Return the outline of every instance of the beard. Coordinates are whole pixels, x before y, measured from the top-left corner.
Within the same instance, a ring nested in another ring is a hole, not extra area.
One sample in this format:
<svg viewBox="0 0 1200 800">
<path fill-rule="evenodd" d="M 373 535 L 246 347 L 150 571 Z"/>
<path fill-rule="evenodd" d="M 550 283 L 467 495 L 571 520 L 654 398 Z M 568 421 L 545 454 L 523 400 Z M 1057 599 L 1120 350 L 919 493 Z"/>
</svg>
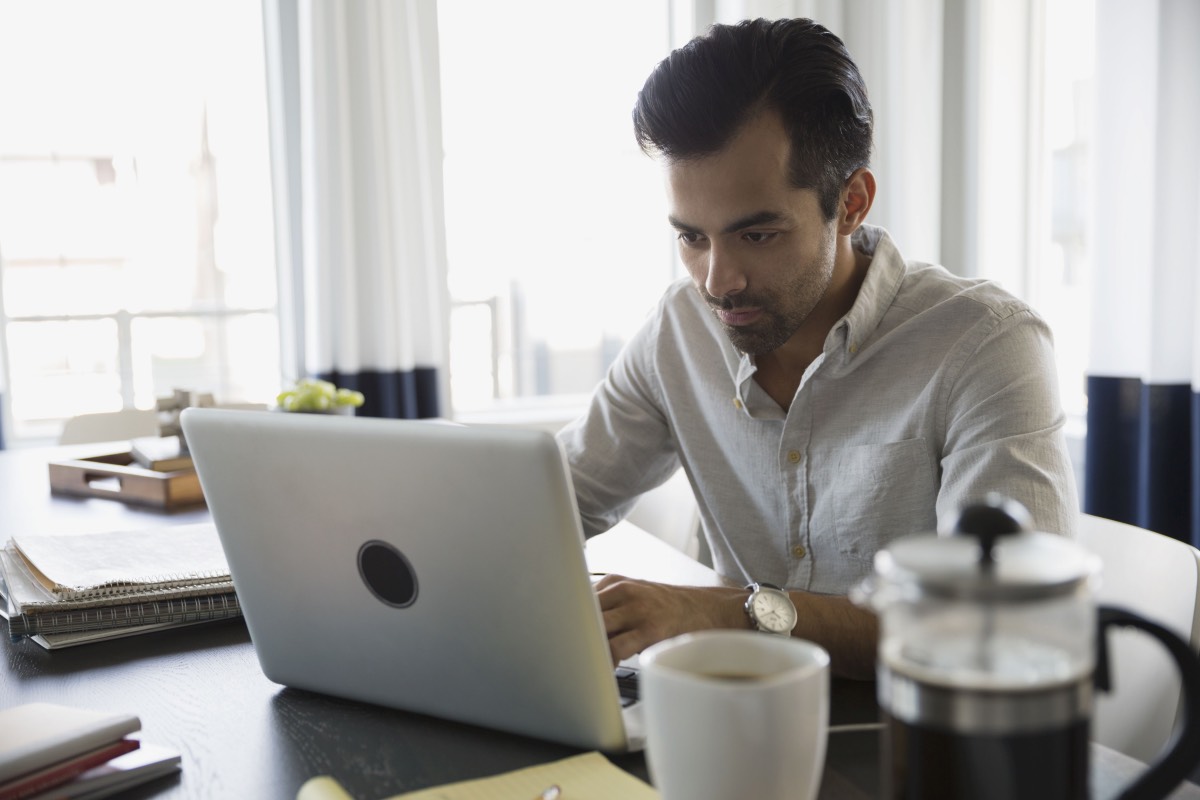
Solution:
<svg viewBox="0 0 1200 800">
<path fill-rule="evenodd" d="M 763 309 L 760 318 L 750 325 L 732 326 L 718 320 L 730 341 L 736 349 L 749 355 L 762 355 L 773 351 L 787 342 L 807 317 L 809 310 L 799 316 L 778 310 L 767 300 L 740 295 L 736 304 L 728 297 L 720 299 L 714 298 L 701 287 L 700 291 L 705 301 L 713 311 L 722 310 L 730 311 L 740 307 L 759 307 Z"/>
<path fill-rule="evenodd" d="M 717 298 L 707 293 L 703 285 L 697 287 L 702 297 L 714 314 L 720 310 L 728 311 L 740 308 L 760 308 L 763 312 L 752 324 L 739 326 L 728 325 L 717 318 L 733 346 L 745 354 L 759 356 L 776 350 L 792 338 L 825 295 L 832 280 L 834 263 L 832 251 L 826 250 L 823 258 L 819 256 L 802 267 L 795 269 L 791 277 L 777 292 L 753 291 Z"/>
</svg>

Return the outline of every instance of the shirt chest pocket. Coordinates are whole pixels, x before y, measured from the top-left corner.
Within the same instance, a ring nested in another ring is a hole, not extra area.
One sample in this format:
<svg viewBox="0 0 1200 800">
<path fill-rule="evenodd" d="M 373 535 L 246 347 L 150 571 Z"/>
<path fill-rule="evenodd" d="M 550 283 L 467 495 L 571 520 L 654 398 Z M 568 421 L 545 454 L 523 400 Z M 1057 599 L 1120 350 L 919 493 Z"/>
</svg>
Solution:
<svg viewBox="0 0 1200 800">
<path fill-rule="evenodd" d="M 834 547 L 843 558 L 871 562 L 876 551 L 894 539 L 913 533 L 936 529 L 936 500 L 939 479 L 925 439 L 917 438 L 897 442 L 846 447 L 835 452 L 824 491 L 819 490 L 814 500 L 821 508 L 820 516 L 835 533 Z"/>
</svg>

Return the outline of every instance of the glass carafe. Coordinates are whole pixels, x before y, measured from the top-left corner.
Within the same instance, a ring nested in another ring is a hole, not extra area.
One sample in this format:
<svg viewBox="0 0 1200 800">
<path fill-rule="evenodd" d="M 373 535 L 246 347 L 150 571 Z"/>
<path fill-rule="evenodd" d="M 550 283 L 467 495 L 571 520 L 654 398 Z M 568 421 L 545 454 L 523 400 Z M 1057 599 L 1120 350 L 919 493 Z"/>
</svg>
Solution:
<svg viewBox="0 0 1200 800">
<path fill-rule="evenodd" d="M 885 719 L 883 798 L 922 800 L 971 797 L 975 800 L 1087 800 L 1089 733 L 1094 688 L 1105 689 L 1103 631 L 1112 624 L 1138 627 L 1156 637 L 1173 653 L 1184 677 L 1184 694 L 1190 707 L 1200 703 L 1200 662 L 1184 641 L 1160 626 L 1124 611 L 1096 608 L 1093 591 L 1100 560 L 1068 538 L 1030 530 L 1027 511 L 1015 503 L 991 495 L 985 502 L 964 509 L 952 531 L 912 536 L 896 541 L 876 555 L 874 576 L 856 590 L 855 600 L 880 614 L 878 697 Z M 1200 717 L 1189 714 L 1180 737 L 1162 758 L 1121 796 L 1128 798 L 1164 798 L 1200 761 Z"/>
</svg>

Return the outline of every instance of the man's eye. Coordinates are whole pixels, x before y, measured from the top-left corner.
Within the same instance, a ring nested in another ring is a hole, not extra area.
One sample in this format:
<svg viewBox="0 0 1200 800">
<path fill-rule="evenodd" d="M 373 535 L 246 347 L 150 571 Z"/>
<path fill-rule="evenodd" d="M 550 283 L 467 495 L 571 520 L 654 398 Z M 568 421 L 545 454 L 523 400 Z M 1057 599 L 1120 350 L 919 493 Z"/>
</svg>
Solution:
<svg viewBox="0 0 1200 800">
<path fill-rule="evenodd" d="M 679 241 L 687 245 L 693 245 L 700 241 L 701 235 L 695 232 L 681 231 L 676 235 Z"/>
<path fill-rule="evenodd" d="M 743 238 L 747 241 L 754 244 L 762 244 L 768 242 L 776 236 L 775 232 L 752 231 L 743 232 Z"/>
</svg>

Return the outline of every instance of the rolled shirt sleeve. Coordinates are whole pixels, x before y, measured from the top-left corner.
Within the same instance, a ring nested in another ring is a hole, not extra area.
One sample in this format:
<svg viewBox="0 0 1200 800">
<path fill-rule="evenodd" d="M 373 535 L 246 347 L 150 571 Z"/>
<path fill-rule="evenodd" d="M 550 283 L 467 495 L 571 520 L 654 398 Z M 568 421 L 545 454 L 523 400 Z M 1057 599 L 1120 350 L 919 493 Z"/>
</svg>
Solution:
<svg viewBox="0 0 1200 800">
<path fill-rule="evenodd" d="M 947 386 L 945 437 L 942 460 L 942 477 L 937 500 L 937 515 L 942 528 L 950 526 L 962 506 L 997 490 L 1028 508 L 1035 524 L 1041 530 L 1074 536 L 1079 508 L 1069 500 L 1076 492 L 1064 434 L 1066 418 L 1058 394 L 1051 332 L 1042 319 L 1029 310 L 1020 310 L 995 321 L 977 347 L 967 355 L 958 377 Z"/>
</svg>

